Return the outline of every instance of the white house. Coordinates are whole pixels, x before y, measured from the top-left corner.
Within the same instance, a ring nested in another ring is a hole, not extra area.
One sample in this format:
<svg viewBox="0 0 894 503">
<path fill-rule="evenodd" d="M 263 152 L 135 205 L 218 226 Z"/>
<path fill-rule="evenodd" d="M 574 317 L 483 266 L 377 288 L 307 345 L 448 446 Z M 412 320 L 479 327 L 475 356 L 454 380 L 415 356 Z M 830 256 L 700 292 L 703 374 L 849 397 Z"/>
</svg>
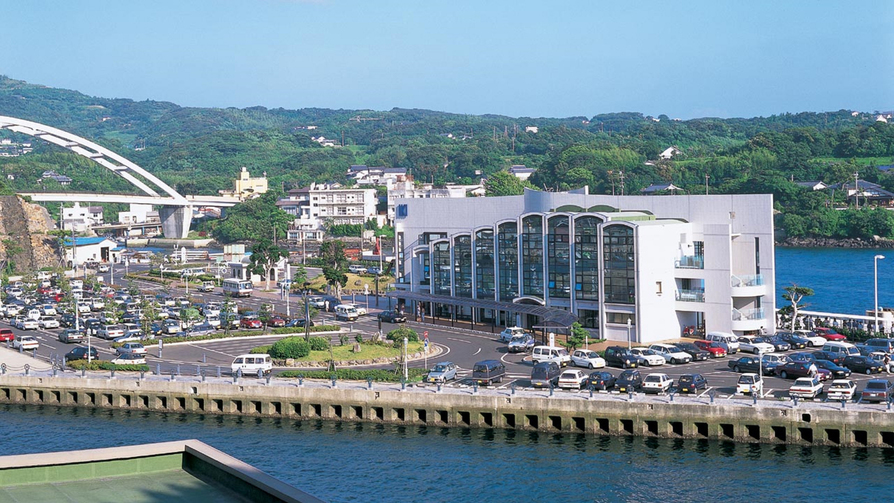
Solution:
<svg viewBox="0 0 894 503">
<path fill-rule="evenodd" d="M 73 207 L 67 208 L 63 207 L 62 212 L 62 226 L 63 230 L 74 230 L 78 232 L 82 232 L 94 226 L 103 224 L 103 208 L 100 206 L 81 207 L 79 202 L 75 202 Z"/>
<path fill-rule="evenodd" d="M 70 236 L 63 239 L 63 245 L 66 263 L 71 267 L 74 259 L 74 265 L 80 266 L 89 261 L 98 262 L 110 262 L 114 260 L 113 251 L 118 247 L 118 243 L 111 239 L 100 237 L 76 237 L 73 246 Z"/>
<path fill-rule="evenodd" d="M 159 218 L 157 211 L 153 211 L 152 205 L 146 204 L 130 204 L 129 211 L 118 213 L 118 222 L 124 224 L 136 224 L 145 223 L 153 218 L 157 220 Z"/>
<path fill-rule="evenodd" d="M 509 173 L 515 176 L 521 180 L 526 180 L 530 178 L 536 170 L 535 168 L 529 168 L 524 165 L 514 165 L 509 168 Z"/>
<path fill-rule="evenodd" d="M 325 223 L 340 224 L 363 224 L 376 216 L 376 207 L 378 200 L 375 189 L 355 188 L 343 188 L 339 186 L 312 183 L 309 187 L 289 190 L 287 198 L 277 200 L 277 206 L 286 212 L 296 217 L 295 222 L 289 230 L 289 240 L 315 239 L 318 232 L 322 233 Z M 314 237 L 307 236 L 308 232 L 314 233 Z"/>
<path fill-rule="evenodd" d="M 673 146 L 666 149 L 659 154 L 659 158 L 663 160 L 668 160 L 682 153 L 680 150 Z"/>
</svg>

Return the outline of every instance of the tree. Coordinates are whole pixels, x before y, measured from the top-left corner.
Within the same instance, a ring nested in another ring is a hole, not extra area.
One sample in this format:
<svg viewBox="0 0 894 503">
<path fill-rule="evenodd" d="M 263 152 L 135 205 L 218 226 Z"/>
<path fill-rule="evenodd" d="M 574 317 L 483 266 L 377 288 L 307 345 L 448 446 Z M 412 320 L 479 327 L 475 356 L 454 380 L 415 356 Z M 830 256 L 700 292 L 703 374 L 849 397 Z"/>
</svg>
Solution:
<svg viewBox="0 0 894 503">
<path fill-rule="evenodd" d="M 485 183 L 486 195 L 489 197 L 513 195 L 519 195 L 523 194 L 525 188 L 534 188 L 531 184 L 518 178 L 507 171 L 500 171 L 489 176 Z"/>
<path fill-rule="evenodd" d="M 306 268 L 303 264 L 298 264 L 294 269 L 294 274 L 293 274 L 291 287 L 292 291 L 303 292 L 305 288 L 305 284 L 308 280 L 308 276 Z"/>
<path fill-rule="evenodd" d="M 264 239 L 268 239 L 276 233 L 277 237 L 284 238 L 289 225 L 294 221 L 294 216 L 288 214 L 276 206 L 277 198 L 277 192 L 268 192 L 259 197 L 236 205 L 228 211 L 226 218 L 219 222 L 212 230 L 212 236 L 221 243 L 228 243 L 236 241 L 258 241 Z"/>
<path fill-rule="evenodd" d="M 335 296 L 340 297 L 342 288 L 347 285 L 347 278 L 348 260 L 345 254 L 343 242 L 334 240 L 322 242 L 320 249 L 319 255 L 322 262 L 322 271 L 328 285 L 335 289 Z"/>
<path fill-rule="evenodd" d="M 279 259 L 288 258 L 288 250 L 274 245 L 268 240 L 261 240 L 252 247 L 252 254 L 250 257 L 250 262 L 249 271 L 253 274 L 257 274 L 261 276 L 265 279 L 265 290 L 269 290 L 270 271 Z"/>
<path fill-rule="evenodd" d="M 588 334 L 588 332 L 580 323 L 576 322 L 571 325 L 570 333 L 567 339 L 567 342 L 571 349 L 577 349 L 583 345 Z"/>
<path fill-rule="evenodd" d="M 792 284 L 792 285 L 784 288 L 785 292 L 782 296 L 784 300 L 791 302 L 792 306 L 792 318 L 791 329 L 794 333 L 795 325 L 799 309 L 809 306 L 805 303 L 801 303 L 804 298 L 814 295 L 813 289 L 806 287 L 802 287 Z"/>
</svg>

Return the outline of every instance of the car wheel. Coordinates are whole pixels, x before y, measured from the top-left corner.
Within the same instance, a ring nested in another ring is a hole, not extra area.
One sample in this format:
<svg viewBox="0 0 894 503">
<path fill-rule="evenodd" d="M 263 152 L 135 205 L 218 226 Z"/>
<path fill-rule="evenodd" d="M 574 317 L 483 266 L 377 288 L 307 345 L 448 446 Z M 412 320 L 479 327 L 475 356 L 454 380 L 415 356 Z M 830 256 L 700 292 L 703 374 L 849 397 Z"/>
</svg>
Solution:
<svg viewBox="0 0 894 503">
<path fill-rule="evenodd" d="M 577 362 L 573 360 L 571 362 L 571 366 L 576 367 L 577 367 Z"/>
<path fill-rule="evenodd" d="M 807 343 L 807 347 L 814 347 L 814 345 L 812 341 L 810 341 Z"/>
<path fill-rule="evenodd" d="M 780 376 L 782 379 L 786 379 L 787 377 L 787 373 L 786 371 L 782 371 L 780 374 Z"/>
<path fill-rule="evenodd" d="M 733 370 L 735 371 L 733 372 L 739 373 L 740 371 L 740 367 L 738 366 L 734 366 Z"/>
<path fill-rule="evenodd" d="M 869 375 L 872 373 L 870 368 L 867 368 L 866 370 L 866 374 Z"/>
<path fill-rule="evenodd" d="M 591 362 L 588 366 L 588 368 L 592 370 L 593 368 L 594 370 L 594 366 Z"/>
</svg>

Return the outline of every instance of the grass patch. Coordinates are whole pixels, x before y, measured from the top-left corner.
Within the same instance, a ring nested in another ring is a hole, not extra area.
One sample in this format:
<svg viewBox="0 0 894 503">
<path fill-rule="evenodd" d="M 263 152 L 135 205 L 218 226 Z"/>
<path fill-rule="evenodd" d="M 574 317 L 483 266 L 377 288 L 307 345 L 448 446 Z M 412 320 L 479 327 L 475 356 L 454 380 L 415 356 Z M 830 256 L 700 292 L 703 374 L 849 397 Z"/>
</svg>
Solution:
<svg viewBox="0 0 894 503">
<path fill-rule="evenodd" d="M 368 285 L 369 293 L 375 293 L 375 275 L 360 275 L 348 272 L 347 275 L 348 280 L 343 292 L 348 292 L 353 291 L 359 293 L 364 292 L 364 285 Z M 323 292 L 326 287 L 326 281 L 324 276 L 320 275 L 309 282 L 309 287 L 318 292 Z M 394 281 L 392 277 L 393 276 L 379 276 L 379 293 L 385 292 L 388 285 Z"/>
<path fill-rule="evenodd" d="M 183 342 L 192 342 L 221 339 L 251 337 L 294 334 L 303 334 L 305 330 L 303 327 L 284 327 L 270 330 L 269 332 L 258 330 L 230 331 L 228 335 L 225 331 L 220 331 L 206 336 L 188 337 L 165 337 L 144 341 L 138 341 L 147 346 L 156 345 L 158 340 L 163 340 L 165 344 Z M 309 328 L 309 333 L 320 332 L 336 332 L 340 330 L 340 327 L 336 325 L 318 325 Z M 116 343 L 112 342 L 111 348 L 121 347 L 124 343 Z"/>
<path fill-rule="evenodd" d="M 362 360 L 381 358 L 398 358 L 401 354 L 403 348 L 395 348 L 390 344 L 379 344 L 367 342 L 361 343 L 361 353 L 353 353 L 353 341 L 345 345 L 332 345 L 332 357 L 335 361 Z M 330 354 L 328 350 L 323 351 L 311 351 L 307 357 L 295 359 L 296 362 L 324 362 L 330 360 Z M 408 343 L 408 353 L 411 354 L 423 351 L 424 343 L 418 342 L 416 343 Z M 249 353 L 258 354 L 264 354 L 269 352 L 271 345 L 263 345 L 252 349 Z"/>
<path fill-rule="evenodd" d="M 73 360 L 66 363 L 66 366 L 71 369 L 80 370 L 84 369 L 93 371 L 100 370 L 133 371 L 131 372 L 149 371 L 149 365 L 118 365 L 114 364 L 110 361 L 98 360 L 94 360 L 88 363 L 87 359 L 80 359 L 78 360 Z"/>
</svg>

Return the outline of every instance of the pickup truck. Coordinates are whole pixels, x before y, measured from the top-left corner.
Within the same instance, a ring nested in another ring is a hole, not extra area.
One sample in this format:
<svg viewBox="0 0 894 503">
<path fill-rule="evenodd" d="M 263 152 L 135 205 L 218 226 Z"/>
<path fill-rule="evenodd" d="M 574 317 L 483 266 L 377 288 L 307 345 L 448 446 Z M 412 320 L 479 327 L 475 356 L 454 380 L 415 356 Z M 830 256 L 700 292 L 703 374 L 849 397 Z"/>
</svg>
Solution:
<svg viewBox="0 0 894 503">
<path fill-rule="evenodd" d="M 818 376 L 806 377 L 798 378 L 790 388 L 789 393 L 791 397 L 806 398 L 814 398 L 823 393 L 824 388 Z"/>
</svg>

